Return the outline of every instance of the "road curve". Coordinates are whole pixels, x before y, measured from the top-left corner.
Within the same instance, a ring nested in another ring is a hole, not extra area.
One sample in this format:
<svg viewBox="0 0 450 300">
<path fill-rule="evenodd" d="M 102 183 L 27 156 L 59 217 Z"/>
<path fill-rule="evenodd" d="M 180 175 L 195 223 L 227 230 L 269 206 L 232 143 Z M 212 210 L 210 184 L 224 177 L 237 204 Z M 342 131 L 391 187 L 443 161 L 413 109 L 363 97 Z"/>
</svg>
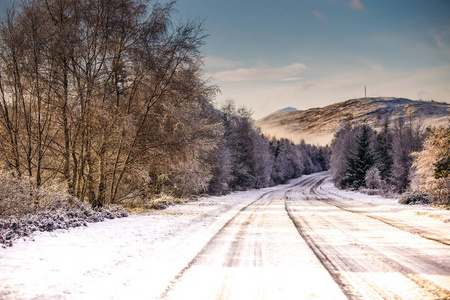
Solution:
<svg viewBox="0 0 450 300">
<path fill-rule="evenodd" d="M 320 193 L 316 190 L 326 178 L 326 174 L 321 173 L 306 178 L 285 189 L 267 193 L 244 208 L 223 227 L 178 275 L 160 298 L 167 299 L 444 299 L 450 299 L 450 246 L 426 239 L 360 213 L 356 213 L 334 206 L 322 189 Z"/>
</svg>

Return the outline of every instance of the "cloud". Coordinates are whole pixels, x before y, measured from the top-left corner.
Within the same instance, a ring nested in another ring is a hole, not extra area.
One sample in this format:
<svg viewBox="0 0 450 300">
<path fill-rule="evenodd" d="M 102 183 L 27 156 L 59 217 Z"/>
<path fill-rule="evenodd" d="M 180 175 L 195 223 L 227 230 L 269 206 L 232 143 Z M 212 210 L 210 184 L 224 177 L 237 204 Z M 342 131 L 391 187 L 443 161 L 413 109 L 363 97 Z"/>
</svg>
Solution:
<svg viewBox="0 0 450 300">
<path fill-rule="evenodd" d="M 436 33 L 434 36 L 434 38 L 438 47 L 441 51 L 447 55 L 450 55 L 450 46 L 446 44 L 445 38 L 447 37 L 445 36 L 450 36 L 450 34 L 446 33 Z"/>
<path fill-rule="evenodd" d="M 293 64 L 280 68 L 240 68 L 235 70 L 221 71 L 213 74 L 214 79 L 220 82 L 232 82 L 255 81 L 287 81 L 300 80 L 299 74 L 301 74 L 303 70 L 307 69 L 306 65 L 299 63 L 293 63 Z"/>
<path fill-rule="evenodd" d="M 304 79 L 305 78 L 300 76 L 297 76 L 293 77 L 288 77 L 281 80 L 282 81 L 296 81 Z"/>
<path fill-rule="evenodd" d="M 363 57 L 356 57 L 355 60 L 357 62 L 363 67 L 367 69 L 369 71 L 374 72 L 372 71 L 379 72 L 377 71 L 381 72 L 385 71 L 385 69 L 381 64 L 368 59 Z"/>
<path fill-rule="evenodd" d="M 314 16 L 320 21 L 323 22 L 327 22 L 328 20 L 328 18 L 320 12 L 318 11 L 313 11 Z"/>
<path fill-rule="evenodd" d="M 208 69 L 227 69 L 239 67 L 241 64 L 240 62 L 227 59 L 213 56 L 207 56 L 203 59 L 205 64 Z"/>
<path fill-rule="evenodd" d="M 365 10 L 365 8 L 363 4 L 362 4 L 360 0 L 353 0 L 351 1 L 350 1 L 348 5 L 349 5 L 349 7 L 353 10 Z"/>
</svg>

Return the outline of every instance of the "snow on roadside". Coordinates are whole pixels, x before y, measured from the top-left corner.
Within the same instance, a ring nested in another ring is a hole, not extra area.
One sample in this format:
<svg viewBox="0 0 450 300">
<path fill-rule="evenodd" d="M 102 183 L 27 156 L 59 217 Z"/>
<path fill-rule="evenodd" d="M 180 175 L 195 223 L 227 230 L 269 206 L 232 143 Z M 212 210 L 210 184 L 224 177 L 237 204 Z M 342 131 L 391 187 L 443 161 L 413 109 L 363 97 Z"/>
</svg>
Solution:
<svg viewBox="0 0 450 300">
<path fill-rule="evenodd" d="M 204 246 L 239 210 L 267 192 L 285 188 L 286 185 L 260 190 L 234 193 L 226 196 L 202 198 L 196 201 L 170 207 L 166 210 L 132 215 L 127 218 L 110 220 L 100 223 L 89 224 L 89 226 L 51 232 L 37 233 L 32 239 L 18 240 L 13 247 L 0 249 L 0 299 L 153 299 L 161 295 L 170 283 Z M 398 204 L 397 200 L 338 190 L 327 180 L 319 189 L 319 193 L 331 193 L 335 200 L 382 217 L 401 219 L 417 227 L 424 227 L 437 232 L 442 236 L 450 236 L 450 223 L 443 222 L 450 218 L 450 211 L 439 210 L 429 206 L 411 206 Z M 306 177 L 290 182 L 294 184 Z"/>
<path fill-rule="evenodd" d="M 241 209 L 265 193 L 287 187 L 278 186 L 260 190 L 235 193 L 226 196 L 203 198 L 197 201 L 171 207 L 165 210 L 130 216 L 128 218 L 109 220 L 84 227 L 35 234 L 33 239 L 18 240 L 12 248 L 0 249 L 0 299 L 152 299 L 158 297 L 176 276 L 195 256 L 212 237 Z M 299 179 L 290 182 L 294 185 Z"/>
<path fill-rule="evenodd" d="M 330 179 L 327 179 L 322 186 L 319 187 L 319 193 L 324 194 L 331 195 L 332 199 L 355 211 L 361 212 L 368 215 L 373 216 L 397 227 L 425 237 L 443 242 L 450 245 L 450 210 L 436 208 L 430 205 L 407 205 L 398 203 L 398 199 L 393 199 L 385 198 L 380 196 L 363 194 L 358 192 L 338 189 L 334 186 Z"/>
<path fill-rule="evenodd" d="M 353 191 L 345 190 L 340 190 L 335 187 L 330 179 L 327 179 L 322 186 L 322 190 L 340 196 L 340 198 L 355 200 L 368 206 L 376 206 L 383 209 L 385 211 L 400 212 L 404 214 L 411 215 L 411 214 L 439 220 L 446 223 L 450 222 L 450 210 L 436 208 L 430 205 L 410 205 L 400 204 L 397 199 L 391 199 L 376 195 L 369 195 Z"/>
</svg>

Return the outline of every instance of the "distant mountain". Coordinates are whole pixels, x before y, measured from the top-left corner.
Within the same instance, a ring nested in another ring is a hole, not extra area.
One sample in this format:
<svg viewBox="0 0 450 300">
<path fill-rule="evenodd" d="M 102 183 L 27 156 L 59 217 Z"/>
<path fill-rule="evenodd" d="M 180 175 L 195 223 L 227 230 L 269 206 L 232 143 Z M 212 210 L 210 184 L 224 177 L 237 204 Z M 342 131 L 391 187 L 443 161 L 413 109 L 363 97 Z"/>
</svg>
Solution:
<svg viewBox="0 0 450 300">
<path fill-rule="evenodd" d="M 294 112 L 299 110 L 293 107 L 287 107 L 282 109 L 281 109 L 274 112 L 262 118 L 261 120 L 269 117 L 274 115 L 286 112 Z"/>
<path fill-rule="evenodd" d="M 383 97 L 385 98 L 361 98 L 348 100 L 321 108 L 314 108 L 306 110 L 288 111 L 282 112 L 278 111 L 260 120 L 256 121 L 256 123 L 266 135 L 273 136 L 280 138 L 285 137 L 297 142 L 303 139 L 308 143 L 324 145 L 330 143 L 335 132 L 344 126 L 348 122 L 356 124 L 363 124 L 364 122 L 376 128 L 380 127 L 383 120 L 388 117 L 393 121 L 398 118 L 412 115 L 422 120 L 425 126 L 434 125 L 447 124 L 450 118 L 450 104 L 438 102 L 418 101 L 402 98 Z"/>
</svg>

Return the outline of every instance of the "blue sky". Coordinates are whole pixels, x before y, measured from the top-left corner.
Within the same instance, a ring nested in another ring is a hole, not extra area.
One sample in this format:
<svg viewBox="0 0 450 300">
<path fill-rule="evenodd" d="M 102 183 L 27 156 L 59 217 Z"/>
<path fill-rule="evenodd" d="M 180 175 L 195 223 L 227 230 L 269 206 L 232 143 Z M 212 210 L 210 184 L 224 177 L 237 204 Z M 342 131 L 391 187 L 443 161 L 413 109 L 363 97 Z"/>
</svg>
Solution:
<svg viewBox="0 0 450 300">
<path fill-rule="evenodd" d="M 363 97 L 365 84 L 368 96 L 389 96 L 450 102 L 450 0 L 281 0 L 277 1 L 257 0 L 178 0 L 174 17 L 182 20 L 199 18 L 205 21 L 205 29 L 210 35 L 203 49 L 205 56 L 205 71 L 221 89 L 222 93 L 217 98 L 218 103 L 230 97 L 238 103 L 252 108 L 256 119 L 283 107 L 292 106 L 301 109 L 323 106 L 352 98 Z"/>
<path fill-rule="evenodd" d="M 205 73 L 212 78 L 212 83 L 219 85 L 221 92 L 215 100 L 219 103 L 229 98 L 233 99 L 240 105 L 246 105 L 254 110 L 254 118 L 258 119 L 276 110 L 289 106 L 304 109 L 323 106 L 352 98 L 363 97 L 365 84 L 368 96 L 389 96 L 450 102 L 450 0 L 231 0 L 177 0 L 173 20 L 203 19 L 206 31 L 209 35 L 203 50 L 205 57 Z M 4 5 L 8 0 L 0 0 L 0 10 Z"/>
</svg>

